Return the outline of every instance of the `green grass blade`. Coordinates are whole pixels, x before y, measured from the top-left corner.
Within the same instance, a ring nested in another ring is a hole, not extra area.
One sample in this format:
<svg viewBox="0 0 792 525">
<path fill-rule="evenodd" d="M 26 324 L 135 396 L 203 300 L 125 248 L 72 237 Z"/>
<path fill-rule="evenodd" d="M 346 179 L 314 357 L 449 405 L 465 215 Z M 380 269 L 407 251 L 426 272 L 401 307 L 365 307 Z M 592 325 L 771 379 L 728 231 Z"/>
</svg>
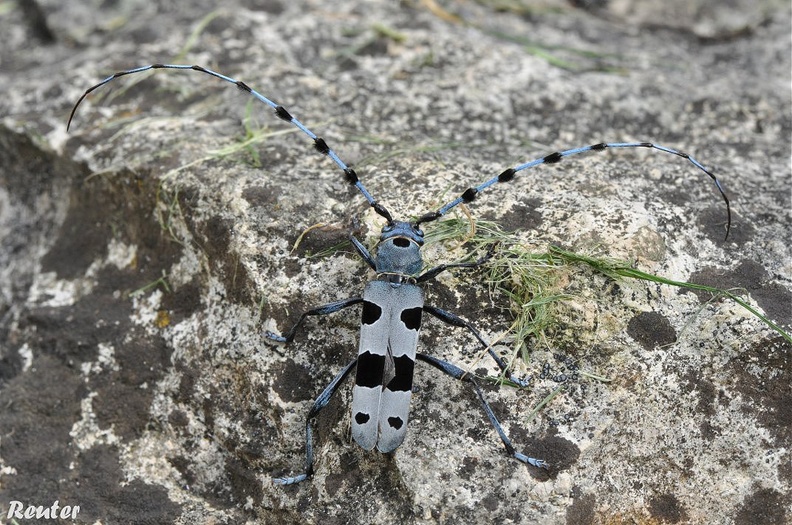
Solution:
<svg viewBox="0 0 792 525">
<path fill-rule="evenodd" d="M 612 278 L 625 277 L 649 281 L 689 289 L 709 292 L 716 296 L 727 297 L 751 313 L 789 342 L 792 343 L 792 336 L 736 294 L 729 291 L 706 285 L 677 281 L 641 271 L 631 267 L 622 262 L 611 260 L 599 259 L 567 251 L 555 246 L 550 246 L 550 253 L 568 262 L 577 262 L 586 264 L 598 271 Z"/>
</svg>

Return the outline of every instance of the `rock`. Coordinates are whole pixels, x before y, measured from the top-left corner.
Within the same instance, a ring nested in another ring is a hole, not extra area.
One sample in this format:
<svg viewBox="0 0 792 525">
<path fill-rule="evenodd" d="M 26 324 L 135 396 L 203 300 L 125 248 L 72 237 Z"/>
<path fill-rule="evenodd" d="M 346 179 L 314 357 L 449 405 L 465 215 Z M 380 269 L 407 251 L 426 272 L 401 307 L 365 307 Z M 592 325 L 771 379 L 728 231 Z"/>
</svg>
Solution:
<svg viewBox="0 0 792 525">
<path fill-rule="evenodd" d="M 326 140 L 398 219 L 414 218 L 510 167 L 558 150 L 607 141 L 652 141 L 688 152 L 717 173 L 732 201 L 732 229 L 725 242 L 725 210 L 713 183 L 689 162 L 657 151 L 611 151 L 520 172 L 513 182 L 489 188 L 467 207 L 474 217 L 496 221 L 542 254 L 551 243 L 582 253 L 621 259 L 667 279 L 746 289 L 748 303 L 788 330 L 792 324 L 789 146 L 789 5 L 734 3 L 728 14 L 669 1 L 660 13 L 633 1 L 574 8 L 561 2 L 504 6 L 425 2 L 269 2 L 229 2 L 210 14 L 199 3 L 176 10 L 145 1 L 95 5 L 41 3 L 39 9 L 12 8 L 0 18 L 0 115 L 0 516 L 16 501 L 28 508 L 79 507 L 78 523 L 597 523 L 614 521 L 781 523 L 790 518 L 792 348 L 784 338 L 734 302 L 647 281 L 613 280 L 580 265 L 562 269 L 566 300 L 543 341 L 530 340 L 531 357 L 521 371 L 535 376 L 533 387 L 521 390 L 484 384 L 484 393 L 519 451 L 549 461 L 548 473 L 510 460 L 468 386 L 418 364 L 408 439 L 392 456 L 362 451 L 348 437 L 350 388 L 343 388 L 317 419 L 315 477 L 296 486 L 275 486 L 271 477 L 297 474 L 303 469 L 305 416 L 315 396 L 355 356 L 359 310 L 309 320 L 290 347 L 269 343 L 264 331 L 286 332 L 306 308 L 359 294 L 371 273 L 345 242 L 351 231 L 373 250 L 381 222 L 332 162 L 315 153 L 308 139 L 242 91 L 197 72 L 160 71 L 116 80 L 87 97 L 66 135 L 68 112 L 85 89 L 117 70 L 157 62 L 199 63 L 243 81 L 280 104 Z M 428 302 L 472 320 L 492 340 L 509 327 L 508 298 L 488 291 L 480 273 L 445 274 L 427 287 Z M 466 357 L 476 347 L 469 333 L 426 320 L 420 350 L 494 376 L 494 368 Z M 436 264 L 461 254 L 432 246 L 426 252 Z M 689 17 L 663 18 L 693 8 Z"/>
</svg>

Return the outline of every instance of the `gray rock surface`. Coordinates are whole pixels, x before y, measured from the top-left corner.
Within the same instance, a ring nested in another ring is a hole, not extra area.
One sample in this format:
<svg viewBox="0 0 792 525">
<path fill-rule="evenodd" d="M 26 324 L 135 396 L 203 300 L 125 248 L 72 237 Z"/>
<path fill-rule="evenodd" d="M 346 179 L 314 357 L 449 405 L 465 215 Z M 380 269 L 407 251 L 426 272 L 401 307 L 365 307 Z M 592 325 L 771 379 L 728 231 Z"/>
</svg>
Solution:
<svg viewBox="0 0 792 525">
<path fill-rule="evenodd" d="M 348 438 L 350 388 L 344 388 L 318 419 L 316 475 L 298 486 L 274 486 L 270 478 L 301 471 L 305 414 L 316 395 L 356 353 L 357 311 L 311 320 L 290 347 L 266 343 L 264 330 L 286 331 L 304 308 L 359 294 L 370 273 L 349 248 L 325 258 L 312 255 L 344 242 L 350 230 L 372 247 L 381 224 L 332 163 L 312 151 L 308 140 L 237 89 L 198 73 L 165 71 L 118 80 L 88 98 L 67 134 L 64 126 L 72 106 L 86 88 L 114 71 L 155 62 L 198 63 L 240 79 L 280 103 L 327 140 L 398 218 L 416 217 L 508 167 L 560 149 L 607 141 L 650 140 L 689 152 L 719 174 L 733 203 L 732 233 L 725 242 L 725 209 L 709 179 L 683 160 L 659 152 L 613 151 L 522 172 L 510 186 L 493 187 L 468 208 L 477 217 L 498 221 L 540 252 L 553 243 L 581 252 L 633 261 L 639 269 L 673 279 L 740 289 L 752 305 L 789 331 L 792 321 L 790 162 L 791 12 L 787 2 L 662 2 L 538 2 L 251 1 L 171 3 L 134 0 L 106 3 L 45 1 L 3 5 L 0 20 L 0 308 L 0 523 L 13 500 L 30 505 L 80 505 L 80 523 L 526 523 L 792 523 L 792 348 L 783 338 L 735 303 L 652 283 L 610 280 L 584 267 L 570 266 L 564 276 L 574 294 L 544 341 L 531 341 L 533 353 L 521 372 L 537 376 L 545 362 L 561 373 L 566 357 L 607 383 L 582 375 L 531 418 L 532 410 L 560 384 L 547 377 L 522 390 L 485 386 L 486 393 L 519 451 L 544 458 L 553 466 L 547 473 L 509 459 L 467 385 L 418 366 L 411 427 L 406 441 L 392 456 L 362 451 Z M 428 301 L 474 321 L 492 339 L 511 323 L 504 296 L 489 292 L 476 273 L 444 275 L 428 287 Z M 426 321 L 422 350 L 468 367 L 472 339 L 462 331 Z M 242 143 L 246 128 L 264 139 L 226 156 L 217 152 Z M 433 250 L 434 261 L 456 257 Z"/>
</svg>

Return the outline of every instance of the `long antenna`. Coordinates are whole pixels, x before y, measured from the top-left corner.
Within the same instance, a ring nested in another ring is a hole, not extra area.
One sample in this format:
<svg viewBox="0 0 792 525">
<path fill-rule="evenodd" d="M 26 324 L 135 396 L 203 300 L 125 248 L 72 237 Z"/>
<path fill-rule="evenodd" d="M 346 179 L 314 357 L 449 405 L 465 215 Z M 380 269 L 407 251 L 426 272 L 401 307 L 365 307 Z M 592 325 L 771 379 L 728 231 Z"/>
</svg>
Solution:
<svg viewBox="0 0 792 525">
<path fill-rule="evenodd" d="M 241 90 L 247 92 L 257 99 L 273 108 L 276 116 L 280 119 L 290 123 L 297 127 L 313 141 L 314 147 L 318 152 L 329 157 L 344 173 L 346 180 L 357 188 L 372 208 L 390 224 L 393 222 L 391 215 L 385 207 L 374 199 L 359 179 L 355 171 L 344 162 L 327 144 L 324 140 L 291 115 L 287 109 L 264 96 L 243 82 L 197 65 L 161 64 L 153 64 L 123 71 L 117 72 L 86 90 L 72 109 L 67 125 L 68 130 L 79 106 L 86 97 L 93 91 L 117 78 L 150 70 L 161 69 L 190 70 L 198 71 L 235 85 Z"/>
<path fill-rule="evenodd" d="M 719 181 L 715 175 L 689 154 L 667 147 L 647 142 L 629 142 L 625 143 L 600 143 L 588 146 L 556 152 L 509 169 L 475 187 L 471 187 L 464 191 L 460 196 L 433 212 L 426 213 L 417 220 L 415 225 L 436 220 L 461 203 L 469 203 L 476 199 L 480 192 L 497 183 L 509 182 L 514 178 L 516 173 L 544 164 L 555 164 L 567 157 L 592 151 L 597 152 L 612 148 L 649 148 L 672 154 L 688 160 L 697 168 L 709 176 L 714 182 L 726 205 L 727 217 L 727 223 L 726 236 L 724 240 L 728 238 L 731 222 L 731 214 L 730 203 Z"/>
</svg>

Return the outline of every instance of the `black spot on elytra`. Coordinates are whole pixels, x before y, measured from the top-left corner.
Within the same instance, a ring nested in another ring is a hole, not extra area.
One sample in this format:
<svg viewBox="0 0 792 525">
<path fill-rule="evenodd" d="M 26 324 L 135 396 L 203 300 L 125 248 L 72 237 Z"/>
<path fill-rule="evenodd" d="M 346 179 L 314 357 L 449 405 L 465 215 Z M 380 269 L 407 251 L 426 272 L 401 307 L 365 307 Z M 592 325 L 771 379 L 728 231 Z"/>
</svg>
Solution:
<svg viewBox="0 0 792 525">
<path fill-rule="evenodd" d="M 382 309 L 377 305 L 369 301 L 364 301 L 363 304 L 362 319 L 362 323 L 368 325 L 374 324 L 378 320 L 379 320 L 382 314 Z"/>
<path fill-rule="evenodd" d="M 393 428 L 397 430 L 401 428 L 402 427 L 404 423 L 402 419 L 398 417 L 388 417 L 388 422 L 391 428 Z"/>
<path fill-rule="evenodd" d="M 362 412 L 359 412 L 355 414 L 355 420 L 357 424 L 362 425 L 366 423 L 370 420 L 370 415 Z"/>
<path fill-rule="evenodd" d="M 413 379 L 414 360 L 407 356 L 401 356 L 399 357 L 394 357 L 395 375 L 391 381 L 387 384 L 387 389 L 394 392 L 399 391 L 404 392 L 411 391 Z"/>
<path fill-rule="evenodd" d="M 358 386 L 373 388 L 374 387 L 382 386 L 382 381 L 385 362 L 385 356 L 376 354 L 366 351 L 359 355 L 358 359 L 355 384 Z"/>
<path fill-rule="evenodd" d="M 418 331 L 421 325 L 422 311 L 422 307 L 416 307 L 403 310 L 400 316 L 401 320 L 404 324 L 407 329 L 412 330 Z"/>
</svg>

